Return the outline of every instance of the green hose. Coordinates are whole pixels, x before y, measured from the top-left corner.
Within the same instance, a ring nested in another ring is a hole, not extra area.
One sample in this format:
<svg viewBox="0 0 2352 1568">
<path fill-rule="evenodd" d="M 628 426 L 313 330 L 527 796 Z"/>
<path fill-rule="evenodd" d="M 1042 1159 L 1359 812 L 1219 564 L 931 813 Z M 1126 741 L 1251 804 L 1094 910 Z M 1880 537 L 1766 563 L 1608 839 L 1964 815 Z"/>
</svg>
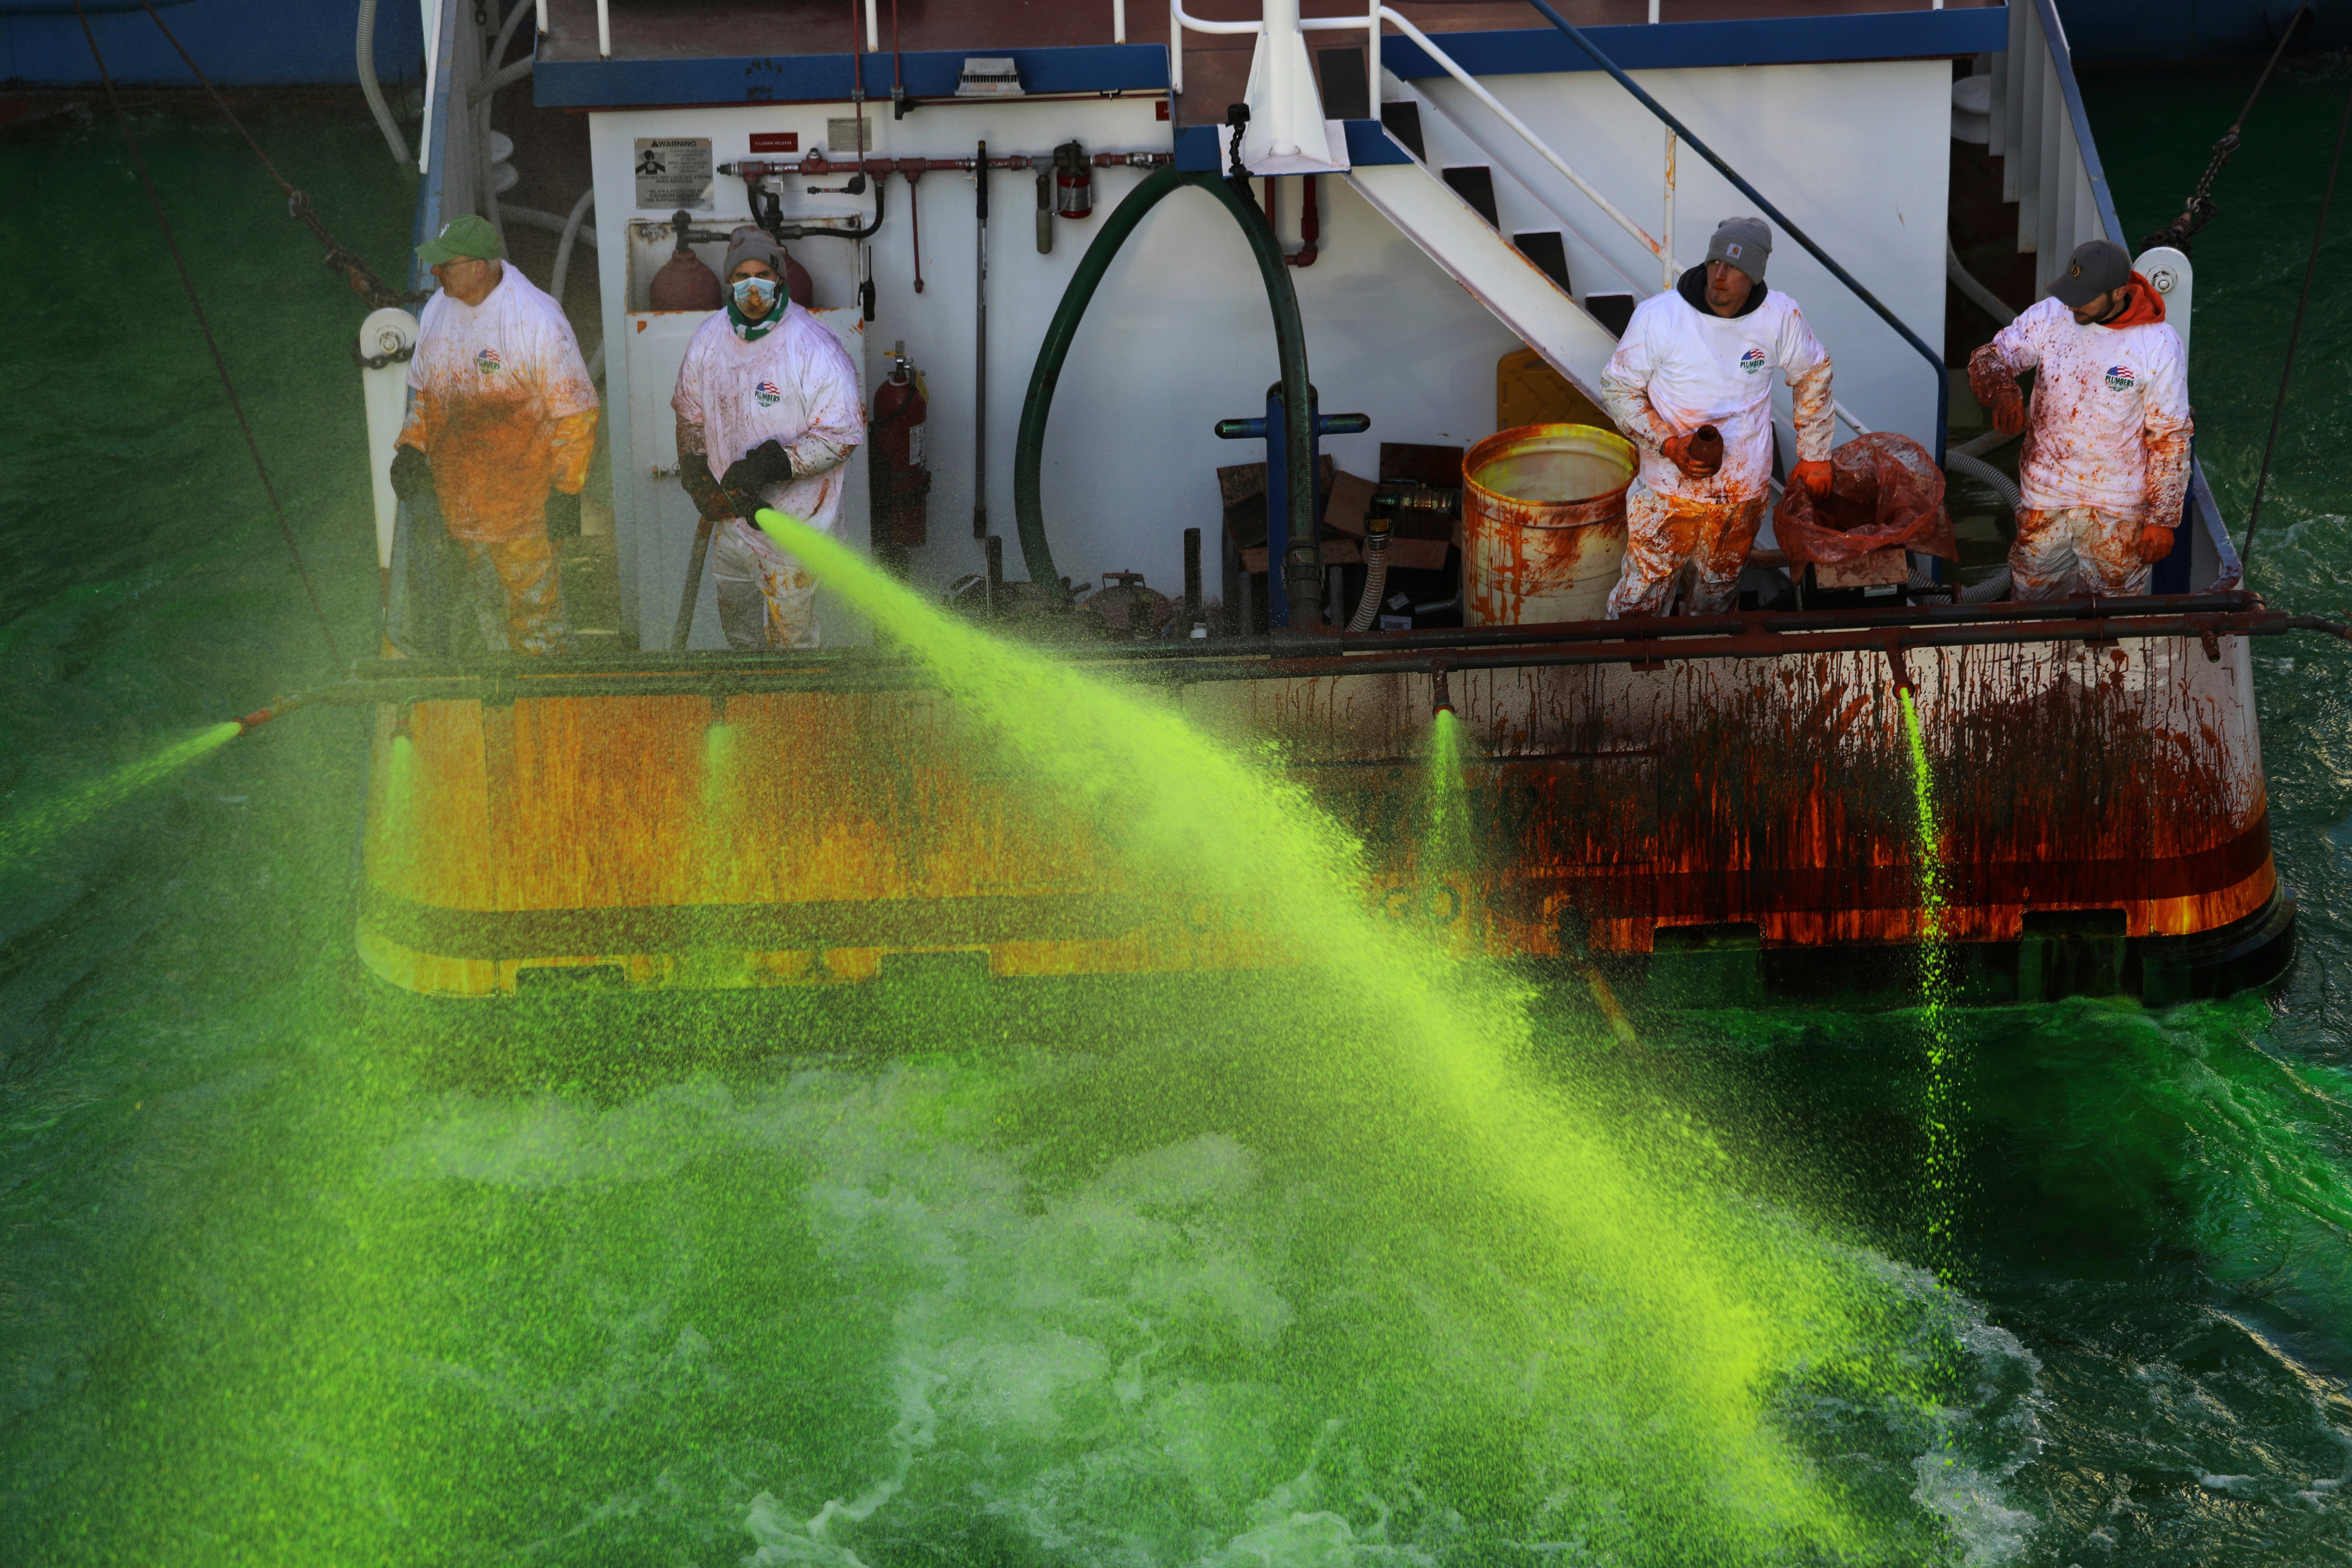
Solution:
<svg viewBox="0 0 2352 1568">
<path fill-rule="evenodd" d="M 1285 584 L 1309 584 L 1309 606 L 1319 601 L 1319 553 L 1315 541 L 1312 434 L 1307 420 L 1308 375 L 1305 340 L 1292 280 L 1276 237 L 1258 207 L 1215 174 L 1163 168 L 1151 173 L 1112 211 L 1080 261 L 1042 342 L 1022 413 L 1014 458 L 1014 507 L 1020 546 L 1031 579 L 1055 606 L 1066 605 L 1070 598 L 1053 561 L 1041 508 L 1042 448 L 1054 393 L 1080 321 L 1118 249 L 1150 209 L 1173 190 L 1190 184 L 1214 194 L 1236 217 L 1260 267 L 1275 321 L 1285 405 L 1300 416 L 1286 420 L 1286 505 L 1290 533 Z"/>
</svg>

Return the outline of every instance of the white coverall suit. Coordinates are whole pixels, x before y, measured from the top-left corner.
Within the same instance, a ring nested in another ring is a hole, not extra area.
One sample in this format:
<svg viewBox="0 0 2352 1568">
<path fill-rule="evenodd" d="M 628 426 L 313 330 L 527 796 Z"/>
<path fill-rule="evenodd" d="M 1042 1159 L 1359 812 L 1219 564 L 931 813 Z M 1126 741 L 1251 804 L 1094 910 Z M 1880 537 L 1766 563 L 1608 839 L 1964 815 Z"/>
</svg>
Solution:
<svg viewBox="0 0 2352 1568">
<path fill-rule="evenodd" d="M 2011 555 L 2014 597 L 2021 602 L 2077 594 L 2137 595 L 2146 592 L 2151 562 L 2143 545 L 2143 528 L 2171 529 L 2182 518 L 2192 425 L 2186 386 L 2184 348 L 2176 331 L 2163 321 L 2162 297 L 2134 273 L 2129 304 L 2116 325 L 2082 325 L 2056 298 L 2046 298 L 2027 310 L 1971 358 L 1969 378 L 1981 401 L 2027 370 L 2037 371 L 2020 462 L 2021 509 Z"/>
<path fill-rule="evenodd" d="M 796 302 L 775 327 L 747 342 L 722 309 L 705 322 L 689 342 L 673 397 L 681 454 L 700 450 L 717 476 L 768 439 L 779 441 L 792 459 L 794 478 L 762 489 L 761 503 L 828 534 L 836 532 L 844 508 L 846 458 L 866 437 L 866 417 L 856 370 L 836 337 Z M 740 650 L 818 647 L 814 576 L 747 521 L 730 517 L 715 530 L 711 563 L 721 624 L 730 647 Z"/>
<path fill-rule="evenodd" d="M 1780 372 L 1794 388 L 1799 460 L 1826 460 L 1832 437 L 1830 360 L 1790 298 L 1757 283 L 1740 314 L 1721 318 L 1704 305 L 1704 267 L 1688 270 L 1677 289 L 1651 297 L 1637 307 L 1601 378 L 1605 409 L 1640 452 L 1640 469 L 1627 495 L 1628 540 L 1622 576 L 1607 601 L 1607 617 L 1659 615 L 1666 608 L 1676 575 L 1688 564 L 1697 579 L 1688 613 L 1711 614 L 1731 608 L 1742 567 L 1762 520 L 1772 461 L 1772 373 Z M 1715 425 L 1725 441 L 1722 466 L 1714 475 L 1694 479 L 1662 453 L 1665 442 L 1707 425 Z"/>
</svg>

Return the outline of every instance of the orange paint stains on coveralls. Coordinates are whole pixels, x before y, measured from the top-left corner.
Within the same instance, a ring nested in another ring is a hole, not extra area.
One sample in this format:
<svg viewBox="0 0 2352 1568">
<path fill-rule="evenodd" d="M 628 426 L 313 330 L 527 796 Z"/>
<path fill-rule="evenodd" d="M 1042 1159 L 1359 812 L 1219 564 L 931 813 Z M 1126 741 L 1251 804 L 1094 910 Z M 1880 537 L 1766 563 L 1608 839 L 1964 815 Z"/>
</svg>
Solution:
<svg viewBox="0 0 2352 1568">
<path fill-rule="evenodd" d="M 1685 608 L 1691 613 L 1717 613 L 1732 607 L 1742 566 L 1760 525 L 1773 461 L 1771 399 L 1774 380 L 1784 377 L 1792 389 L 1800 461 L 1827 460 L 1831 451 L 1832 403 L 1830 359 L 1789 296 L 1758 284 L 1738 314 L 1718 317 L 1704 303 L 1704 268 L 1693 268 L 1674 289 L 1639 305 L 1601 376 L 1604 407 L 1640 454 L 1640 469 L 1627 494 L 1628 542 L 1623 574 L 1608 598 L 1608 618 L 1664 614 L 1685 571 L 1696 579 Z M 1717 427 L 1724 440 L 1723 464 L 1711 476 L 1690 476 L 1664 456 L 1664 444 L 1709 425 Z"/>
<path fill-rule="evenodd" d="M 554 301 L 508 262 L 499 282 L 479 306 L 468 307 L 440 291 L 425 306 L 407 379 L 415 396 L 399 443 L 420 448 L 431 462 L 436 493 L 448 533 L 464 547 L 487 644 L 530 655 L 563 652 L 571 642 L 544 513 L 551 489 L 575 495 L 585 483 L 598 415 L 598 399 L 568 322 Z"/>
<path fill-rule="evenodd" d="M 2027 370 L 2037 373 L 2020 461 L 2021 507 L 2010 562 L 2017 600 L 2041 600 L 2088 592 L 2125 595 L 2144 593 L 2155 553 L 2144 548 L 2145 529 L 2172 529 L 2183 515 L 2193 423 L 2186 390 L 2185 353 L 2176 331 L 2164 321 L 2163 297 L 2134 272 L 2123 312 L 2108 324 L 2084 325 L 2054 298 L 2035 303 L 1970 358 L 1971 390 L 1988 405 Z"/>
</svg>

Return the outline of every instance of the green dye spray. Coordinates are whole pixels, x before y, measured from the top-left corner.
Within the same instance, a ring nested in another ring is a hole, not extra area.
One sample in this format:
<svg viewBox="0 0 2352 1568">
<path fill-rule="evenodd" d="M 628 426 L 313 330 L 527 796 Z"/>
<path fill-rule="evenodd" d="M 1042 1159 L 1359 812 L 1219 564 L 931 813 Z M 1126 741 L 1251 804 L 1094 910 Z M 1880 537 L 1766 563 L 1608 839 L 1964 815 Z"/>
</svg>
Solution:
<svg viewBox="0 0 2352 1568">
<path fill-rule="evenodd" d="M 1942 928 L 1947 898 L 1942 871 L 1940 833 L 1936 814 L 1931 765 L 1913 690 L 1906 685 L 1898 689 L 1912 772 L 1921 920 L 1919 946 L 1921 1027 L 1927 1068 L 1921 1123 L 1926 1141 L 1922 1176 L 1928 1260 L 1941 1272 L 1953 1263 L 1953 1226 L 1958 1208 L 1960 1173 L 1955 1125 L 1958 1109 L 1953 1078 L 1955 1057 L 1951 1016 L 1951 957 Z"/>
<path fill-rule="evenodd" d="M 0 822 L 0 866 L 18 866 L 58 846 L 97 818 L 163 779 L 209 754 L 242 732 L 239 725 L 233 721 L 221 723 L 174 742 L 146 757 Z"/>
<path fill-rule="evenodd" d="M 1432 728 L 1416 854 L 1420 873 L 1420 902 L 1434 931 L 1460 930 L 1471 907 L 1475 867 L 1465 769 L 1466 761 L 1464 729 L 1454 711 L 1448 708 L 1436 710 Z"/>
<path fill-rule="evenodd" d="M 1868 1552 L 1847 1498 L 1788 1436 L 1781 1416 L 1799 1381 L 1904 1399 L 1906 1373 L 1884 1350 L 1885 1285 L 1789 1222 L 1769 1220 L 1721 1190 L 1721 1156 L 1675 1117 L 1609 1101 L 1532 1071 L 1526 993 L 1475 967 L 1443 962 L 1415 922 L 1384 920 L 1366 900 L 1361 849 L 1300 789 L 1207 738 L 1168 699 L 1114 688 L 946 614 L 829 537 L 763 510 L 761 528 L 929 670 L 981 732 L 1060 804 L 1121 824 L 1120 855 L 1167 898 L 1249 910 L 1281 960 L 1235 1003 L 1256 1048 L 1211 1073 L 1175 1062 L 1109 1114 L 1174 1131 L 1193 1099 L 1244 1108 L 1262 1133 L 1346 1200 L 1346 1237 L 1296 1244 L 1453 1260 L 1377 1326 L 1348 1336 L 1362 1368 L 1347 1378 L 1375 1406 L 1382 1386 L 1409 1385 L 1412 1411 L 1446 1410 L 1444 1432 L 1420 1432 L 1472 1491 L 1527 1512 L 1526 1528 L 1581 1537 L 1593 1552 L 1648 1562 L 1756 1561 L 1783 1553 Z M 1447 1351 L 1415 1349 L 1433 1329 Z"/>
</svg>

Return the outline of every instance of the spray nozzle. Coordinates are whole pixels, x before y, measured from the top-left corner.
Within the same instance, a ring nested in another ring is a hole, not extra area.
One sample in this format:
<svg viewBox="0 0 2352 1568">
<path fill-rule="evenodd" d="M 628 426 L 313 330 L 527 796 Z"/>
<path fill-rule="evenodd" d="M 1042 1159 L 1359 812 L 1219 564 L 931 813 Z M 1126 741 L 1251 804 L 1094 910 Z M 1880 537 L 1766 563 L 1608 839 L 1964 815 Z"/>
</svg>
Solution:
<svg viewBox="0 0 2352 1568">
<path fill-rule="evenodd" d="M 1454 706 L 1451 697 L 1447 666 L 1441 660 L 1433 663 L 1432 671 L 1433 690 L 1433 718 L 1438 713 L 1453 713 Z"/>
<path fill-rule="evenodd" d="M 1889 647 L 1885 650 L 1893 679 L 1894 688 L 1898 697 L 1916 700 L 1916 688 L 1908 672 L 1903 651 L 1899 647 Z"/>
</svg>

